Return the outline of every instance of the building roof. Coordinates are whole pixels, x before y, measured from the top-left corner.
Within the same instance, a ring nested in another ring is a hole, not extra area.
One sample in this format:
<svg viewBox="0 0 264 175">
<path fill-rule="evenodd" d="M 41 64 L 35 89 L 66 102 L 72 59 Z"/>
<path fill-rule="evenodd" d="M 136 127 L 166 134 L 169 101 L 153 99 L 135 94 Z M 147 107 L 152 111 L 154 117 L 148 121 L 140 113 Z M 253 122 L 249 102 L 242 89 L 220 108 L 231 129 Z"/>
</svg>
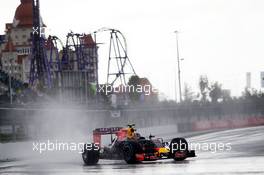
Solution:
<svg viewBox="0 0 264 175">
<path fill-rule="evenodd" d="M 14 18 L 13 25 L 16 27 L 32 27 L 33 25 L 33 9 L 32 0 L 20 0 L 21 2 L 21 4 L 17 7 Z M 46 27 L 45 25 L 41 20 L 42 25 L 45 27 Z"/>
<path fill-rule="evenodd" d="M 13 21 L 14 26 L 21 27 L 32 27 L 33 25 L 33 15 L 32 0 L 21 0 L 21 3 L 17 8 L 15 13 L 14 22 Z"/>
<path fill-rule="evenodd" d="M 5 32 L 7 33 L 10 32 L 13 27 L 12 23 L 6 23 L 6 28 Z"/>
<path fill-rule="evenodd" d="M 151 85 L 152 86 L 150 82 L 147 78 L 140 78 L 139 80 L 139 84 L 143 86 L 146 85 Z"/>
<path fill-rule="evenodd" d="M 88 47 L 92 47 L 96 46 L 96 44 L 93 39 L 91 35 L 92 34 L 87 34 L 89 35 L 84 35 L 84 36 L 80 38 L 82 43 L 83 44 L 87 46 Z"/>
</svg>

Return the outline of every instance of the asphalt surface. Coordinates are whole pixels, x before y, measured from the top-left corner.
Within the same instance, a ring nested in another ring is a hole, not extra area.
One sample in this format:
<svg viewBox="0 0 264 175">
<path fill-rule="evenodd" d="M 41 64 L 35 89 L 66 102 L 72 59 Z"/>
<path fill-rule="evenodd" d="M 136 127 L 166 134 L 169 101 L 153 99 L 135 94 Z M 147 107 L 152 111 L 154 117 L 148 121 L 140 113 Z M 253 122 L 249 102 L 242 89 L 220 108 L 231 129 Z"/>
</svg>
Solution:
<svg viewBox="0 0 264 175">
<path fill-rule="evenodd" d="M 128 165 L 122 161 L 112 161 L 100 160 L 98 165 L 94 166 L 87 166 L 83 165 L 80 154 L 71 152 L 51 152 L 38 155 L 39 153 L 32 154 L 29 150 L 25 150 L 26 147 L 30 147 L 30 143 L 17 143 L 0 145 L 0 158 L 2 161 L 0 164 L 0 174 L 7 175 L 25 175 L 30 174 L 49 175 L 53 174 L 58 175 L 64 175 L 105 174 L 109 175 L 116 174 L 125 174 L 132 175 L 145 174 L 143 175 L 154 174 L 158 175 L 165 174 L 196 174 L 233 174 L 264 174 L 264 126 L 261 127 L 247 128 L 223 131 L 198 135 L 188 138 L 188 140 L 193 148 L 196 148 L 197 157 L 188 159 L 181 162 L 175 162 L 172 160 L 167 160 L 152 162 L 144 162 L 140 164 L 132 165 Z"/>
</svg>

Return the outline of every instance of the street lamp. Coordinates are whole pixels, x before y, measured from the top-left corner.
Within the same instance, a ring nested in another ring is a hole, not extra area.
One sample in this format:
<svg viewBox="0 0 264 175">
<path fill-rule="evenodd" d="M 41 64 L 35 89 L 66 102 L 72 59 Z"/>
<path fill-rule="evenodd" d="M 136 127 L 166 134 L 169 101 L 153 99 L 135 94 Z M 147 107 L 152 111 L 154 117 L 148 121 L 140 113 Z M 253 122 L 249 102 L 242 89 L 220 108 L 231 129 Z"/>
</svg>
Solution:
<svg viewBox="0 0 264 175">
<path fill-rule="evenodd" d="M 177 56 L 178 70 L 178 74 L 179 88 L 179 96 L 180 102 L 182 102 L 182 98 L 181 83 L 181 74 L 180 65 L 179 50 L 178 38 L 178 34 L 179 32 L 178 31 L 174 31 L 174 32 L 176 35 L 177 49 Z"/>
<path fill-rule="evenodd" d="M 9 84 L 10 98 L 10 104 L 13 104 L 13 101 L 12 94 L 13 96 L 12 91 L 12 78 L 11 80 L 12 72 L 12 61 L 13 61 L 11 57 L 9 67 Z"/>
<path fill-rule="evenodd" d="M 8 45 L 9 53 L 8 53 L 10 57 L 9 62 L 9 83 L 10 99 L 10 104 L 13 104 L 12 91 L 12 79 L 11 79 L 13 68 L 12 70 L 13 66 L 12 68 L 13 58 L 12 59 L 13 55 L 13 53 L 11 56 L 12 51 L 13 52 L 11 44 L 12 44 L 11 33 L 10 28 L 8 28 L 7 32 L 6 30 L 8 37 Z"/>
</svg>

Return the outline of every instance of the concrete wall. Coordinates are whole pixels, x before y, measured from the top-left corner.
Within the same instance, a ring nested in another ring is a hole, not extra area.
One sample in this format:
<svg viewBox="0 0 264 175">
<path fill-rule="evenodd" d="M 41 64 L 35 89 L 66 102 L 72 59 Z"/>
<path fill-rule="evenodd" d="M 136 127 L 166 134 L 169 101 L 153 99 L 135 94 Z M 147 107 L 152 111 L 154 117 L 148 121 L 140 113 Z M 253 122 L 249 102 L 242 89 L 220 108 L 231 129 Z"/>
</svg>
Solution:
<svg viewBox="0 0 264 175">
<path fill-rule="evenodd" d="M 189 109 L 169 108 L 127 109 L 117 111 L 105 110 L 91 110 L 69 109 L 47 109 L 43 108 L 37 109 L 32 108 L 25 110 L 20 110 L 0 109 L 0 127 L 12 126 L 14 128 L 22 128 L 23 132 L 31 138 L 45 137 L 49 137 L 59 132 L 63 136 L 69 135 L 76 137 L 82 134 L 86 135 L 92 132 L 93 129 L 97 127 L 104 127 L 125 126 L 130 123 L 135 123 L 137 128 L 141 128 L 144 133 L 148 134 L 152 131 L 155 136 L 156 133 L 169 132 L 182 132 L 199 131 L 217 129 L 226 129 L 251 126 L 264 125 L 264 115 L 260 113 L 247 113 L 227 114 L 222 112 L 213 114 L 203 113 L 196 113 Z M 152 127 L 156 128 L 154 132 Z"/>
</svg>

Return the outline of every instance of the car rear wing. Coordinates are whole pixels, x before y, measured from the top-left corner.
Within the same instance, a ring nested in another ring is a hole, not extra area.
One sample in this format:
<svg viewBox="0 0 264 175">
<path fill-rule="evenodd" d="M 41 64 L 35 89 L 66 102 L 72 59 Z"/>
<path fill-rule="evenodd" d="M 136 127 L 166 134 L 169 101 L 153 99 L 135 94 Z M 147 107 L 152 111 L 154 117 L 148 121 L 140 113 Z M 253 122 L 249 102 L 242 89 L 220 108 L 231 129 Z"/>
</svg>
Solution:
<svg viewBox="0 0 264 175">
<path fill-rule="evenodd" d="M 123 128 L 121 127 L 112 127 L 110 128 L 96 128 L 93 132 L 93 134 L 101 135 L 114 134 L 115 134 Z"/>
<path fill-rule="evenodd" d="M 93 142 L 99 144 L 100 147 L 101 145 L 101 137 L 102 135 L 106 135 L 111 134 L 111 140 L 112 142 L 113 138 L 112 134 L 117 134 L 120 130 L 124 129 L 121 127 L 112 127 L 108 128 L 97 128 L 94 130 L 93 131 Z"/>
</svg>

